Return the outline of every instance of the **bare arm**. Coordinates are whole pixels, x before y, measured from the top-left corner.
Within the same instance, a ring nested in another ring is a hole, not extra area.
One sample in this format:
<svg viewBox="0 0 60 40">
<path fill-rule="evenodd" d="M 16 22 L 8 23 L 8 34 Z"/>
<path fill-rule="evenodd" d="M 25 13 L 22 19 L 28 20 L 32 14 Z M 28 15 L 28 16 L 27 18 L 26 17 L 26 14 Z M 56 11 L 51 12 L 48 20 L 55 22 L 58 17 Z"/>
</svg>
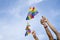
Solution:
<svg viewBox="0 0 60 40">
<path fill-rule="evenodd" d="M 58 40 L 60 40 L 60 34 L 59 33 L 53 25 L 48 21 L 47 22 L 47 23 L 52 30 L 56 35 Z"/>
<path fill-rule="evenodd" d="M 41 17 L 45 20 L 43 21 L 46 22 L 52 30 L 56 35 L 58 40 L 60 40 L 60 34 L 59 33 L 54 26 L 50 23 L 46 17 Z"/>
<path fill-rule="evenodd" d="M 58 34 L 58 32 L 54 26 L 48 21 L 47 22 L 47 23 L 52 30 L 57 36 Z"/>
<path fill-rule="evenodd" d="M 48 30 L 48 25 L 47 27 L 46 22 L 43 21 L 46 19 L 42 18 L 40 22 L 41 22 L 41 23 L 44 27 L 47 34 L 49 38 L 49 40 L 53 40 L 53 37 L 49 29 Z"/>
<path fill-rule="evenodd" d="M 42 16 L 43 21 L 47 23 L 52 30 L 57 36 L 58 32 L 55 28 L 48 20 L 46 17 Z"/>
<path fill-rule="evenodd" d="M 49 38 L 49 40 L 53 40 L 53 37 L 49 29 L 48 30 L 48 26 L 45 24 L 43 25 Z"/>
<path fill-rule="evenodd" d="M 35 40 L 39 40 L 37 36 L 36 35 L 35 31 L 33 31 L 32 34 Z"/>
</svg>

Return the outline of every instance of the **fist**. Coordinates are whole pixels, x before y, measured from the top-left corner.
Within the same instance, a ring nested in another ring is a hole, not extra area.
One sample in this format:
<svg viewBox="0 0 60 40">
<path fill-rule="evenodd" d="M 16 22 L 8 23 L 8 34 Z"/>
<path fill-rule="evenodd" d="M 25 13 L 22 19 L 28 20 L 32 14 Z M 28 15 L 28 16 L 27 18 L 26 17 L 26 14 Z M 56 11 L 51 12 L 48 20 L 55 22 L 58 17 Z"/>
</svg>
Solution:
<svg viewBox="0 0 60 40">
<path fill-rule="evenodd" d="M 34 31 L 32 31 L 32 35 L 36 35 L 36 32 Z"/>
<path fill-rule="evenodd" d="M 42 16 L 42 19 L 40 21 L 42 25 L 43 25 L 48 21 L 46 17 Z"/>
</svg>

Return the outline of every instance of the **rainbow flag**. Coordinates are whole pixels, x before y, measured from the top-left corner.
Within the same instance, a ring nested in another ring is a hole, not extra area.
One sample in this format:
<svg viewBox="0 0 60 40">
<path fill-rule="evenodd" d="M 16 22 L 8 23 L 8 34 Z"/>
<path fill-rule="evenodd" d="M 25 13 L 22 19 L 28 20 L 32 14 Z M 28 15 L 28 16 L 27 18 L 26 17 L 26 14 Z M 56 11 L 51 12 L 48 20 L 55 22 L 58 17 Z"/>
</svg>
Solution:
<svg viewBox="0 0 60 40">
<path fill-rule="evenodd" d="M 35 15 L 39 14 L 38 13 L 38 12 L 35 7 L 30 7 L 28 15 L 26 19 L 27 20 L 33 19 Z"/>
<path fill-rule="evenodd" d="M 26 30 L 25 36 L 28 36 L 31 32 L 31 30 Z"/>
<path fill-rule="evenodd" d="M 27 26 L 25 30 L 26 30 L 25 36 L 27 36 L 31 33 L 30 26 L 27 22 Z"/>
</svg>

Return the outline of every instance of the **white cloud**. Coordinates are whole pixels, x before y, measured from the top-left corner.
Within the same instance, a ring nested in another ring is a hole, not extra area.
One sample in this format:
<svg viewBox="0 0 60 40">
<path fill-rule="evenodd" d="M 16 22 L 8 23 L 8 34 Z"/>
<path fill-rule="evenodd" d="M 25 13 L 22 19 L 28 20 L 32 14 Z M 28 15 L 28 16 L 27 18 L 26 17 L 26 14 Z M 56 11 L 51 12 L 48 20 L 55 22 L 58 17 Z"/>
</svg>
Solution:
<svg viewBox="0 0 60 40">
<path fill-rule="evenodd" d="M 22 1 L 24 3 L 21 4 L 21 0 L 19 0 L 19 1 L 17 6 L 9 7 L 8 9 L 2 10 L 2 13 L 4 11 L 5 13 L 9 13 L 14 16 L 17 17 L 21 17 L 20 12 L 22 11 L 23 13 L 23 10 L 22 10 L 24 7 L 29 6 L 33 4 L 38 3 L 44 0 L 29 0 L 25 2 Z"/>
<path fill-rule="evenodd" d="M 36 3 L 42 2 L 44 0 L 28 0 L 29 5 Z"/>
</svg>

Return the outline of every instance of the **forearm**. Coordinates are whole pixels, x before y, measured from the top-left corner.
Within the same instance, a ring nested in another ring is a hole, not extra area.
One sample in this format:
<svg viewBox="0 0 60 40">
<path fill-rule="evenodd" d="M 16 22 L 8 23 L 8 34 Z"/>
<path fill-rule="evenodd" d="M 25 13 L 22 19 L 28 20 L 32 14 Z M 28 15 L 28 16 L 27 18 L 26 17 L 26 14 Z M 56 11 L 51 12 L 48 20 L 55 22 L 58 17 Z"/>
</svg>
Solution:
<svg viewBox="0 0 60 40">
<path fill-rule="evenodd" d="M 53 37 L 51 33 L 48 28 L 45 28 L 47 34 L 49 38 L 49 40 L 53 40 Z"/>
<path fill-rule="evenodd" d="M 45 28 L 46 32 L 49 38 L 49 40 L 53 40 L 53 37 L 50 31 L 46 26 Z"/>
<path fill-rule="evenodd" d="M 47 23 L 52 30 L 57 36 L 58 34 L 58 32 L 50 22 L 48 21 Z"/>
<path fill-rule="evenodd" d="M 33 36 L 35 40 L 39 40 L 37 36 L 35 35 L 33 35 Z"/>
</svg>

